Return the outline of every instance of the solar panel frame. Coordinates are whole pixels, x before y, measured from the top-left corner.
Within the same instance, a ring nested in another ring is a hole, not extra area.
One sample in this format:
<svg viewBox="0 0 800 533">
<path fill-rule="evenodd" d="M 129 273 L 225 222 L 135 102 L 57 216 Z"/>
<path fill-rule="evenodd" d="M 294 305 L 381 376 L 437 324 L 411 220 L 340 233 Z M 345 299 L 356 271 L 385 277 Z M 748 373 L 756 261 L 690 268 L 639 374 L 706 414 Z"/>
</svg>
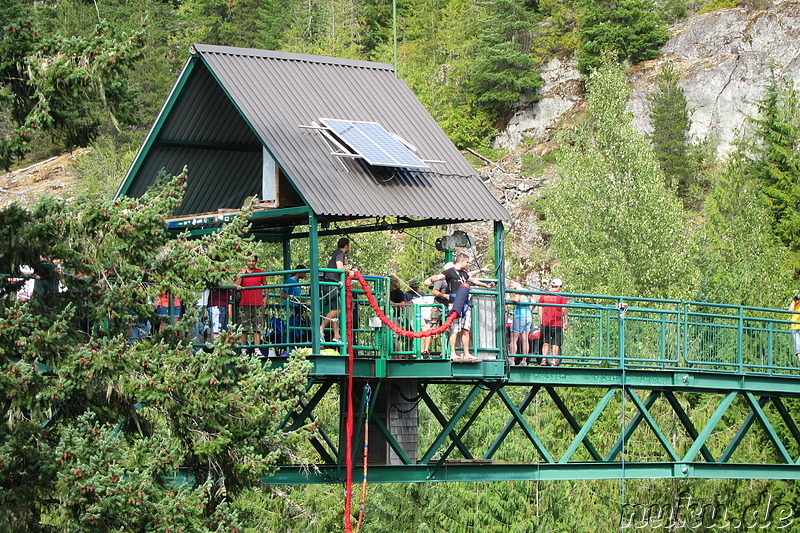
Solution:
<svg viewBox="0 0 800 533">
<path fill-rule="evenodd" d="M 429 168 L 429 166 L 418 157 L 407 147 L 395 138 L 384 128 L 376 122 L 359 121 L 325 118 L 320 118 L 320 122 L 325 126 L 355 152 L 371 165 L 406 168 Z"/>
</svg>

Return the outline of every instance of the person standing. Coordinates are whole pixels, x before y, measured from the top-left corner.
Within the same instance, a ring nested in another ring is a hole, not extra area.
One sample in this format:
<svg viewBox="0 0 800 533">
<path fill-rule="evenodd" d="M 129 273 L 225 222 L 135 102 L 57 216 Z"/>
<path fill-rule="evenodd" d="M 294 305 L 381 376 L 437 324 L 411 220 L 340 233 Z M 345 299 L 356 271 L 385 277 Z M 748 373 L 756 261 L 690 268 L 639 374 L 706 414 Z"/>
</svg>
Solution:
<svg viewBox="0 0 800 533">
<path fill-rule="evenodd" d="M 335 322 L 338 324 L 338 318 L 341 312 L 340 289 L 341 274 L 338 272 L 325 272 L 322 277 L 323 281 L 336 283 L 336 285 L 325 285 L 321 291 L 322 300 L 327 301 L 329 309 L 320 327 L 320 336 L 324 341 L 325 335 L 325 330 Z M 350 248 L 350 243 L 349 239 L 342 237 L 337 242 L 337 248 L 332 254 L 326 268 L 344 270 L 347 275 L 351 275 L 352 271 L 346 268 L 345 264 L 346 258 L 346 254 Z M 340 330 L 336 327 L 332 327 L 332 334 L 333 342 L 341 342 Z"/>
<path fill-rule="evenodd" d="M 298 264 L 294 269 L 300 271 L 287 278 L 284 283 L 286 285 L 281 291 L 281 298 L 285 300 L 288 299 L 290 303 L 291 309 L 295 312 L 300 306 L 301 287 L 300 284 L 301 280 L 306 277 L 307 273 L 302 271 L 308 268 L 302 264 Z"/>
<path fill-rule="evenodd" d="M 159 322 L 158 331 L 161 332 L 165 329 L 167 325 L 171 325 L 176 320 L 182 316 L 182 307 L 180 299 L 175 296 L 171 296 L 167 291 L 161 291 L 158 296 L 155 302 L 156 313 L 159 317 Z M 172 304 L 172 308 L 170 308 L 170 304 Z"/>
<path fill-rule="evenodd" d="M 465 253 L 460 253 L 455 256 L 452 268 L 444 270 L 442 273 L 434 275 L 425 280 L 424 284 L 427 286 L 439 280 L 446 280 L 448 284 L 446 293 L 441 293 L 450 306 L 447 312 L 448 316 L 452 310 L 452 303 L 459 288 L 464 282 L 486 288 L 492 288 L 493 285 L 489 285 L 475 278 L 466 270 L 469 263 L 469 258 Z M 460 317 L 456 318 L 452 325 L 449 340 L 451 360 L 455 362 L 475 362 L 480 361 L 471 355 L 470 348 L 471 308 L 467 307 L 467 311 Z M 456 352 L 456 345 L 460 333 L 463 354 L 459 356 Z"/>
<path fill-rule="evenodd" d="M 263 330 L 264 316 L 267 300 L 266 289 L 262 288 L 266 283 L 266 276 L 252 275 L 262 273 L 264 271 L 256 267 L 258 257 L 253 255 L 245 258 L 246 268 L 239 271 L 236 285 L 241 291 L 241 299 L 239 305 L 239 320 L 244 330 L 241 339 L 243 345 L 248 344 L 248 334 L 253 333 L 253 344 L 257 345 L 261 344 L 261 334 Z M 262 356 L 260 348 L 255 348 L 255 355 Z"/>
<path fill-rule="evenodd" d="M 792 320 L 791 330 L 794 342 L 794 349 L 797 357 L 800 361 L 800 295 L 795 295 L 789 306 L 788 310 L 792 312 L 791 320 Z"/>
<path fill-rule="evenodd" d="M 552 305 L 543 305 L 540 312 L 542 327 L 542 359 L 541 366 L 559 366 L 561 362 L 560 358 L 563 333 L 567 328 L 568 313 L 566 307 L 567 299 L 557 294 L 547 294 L 540 297 L 537 302 Z M 560 292 L 563 285 L 562 279 L 554 278 L 551 282 L 549 292 L 554 293 Z"/>
<path fill-rule="evenodd" d="M 509 301 L 514 302 L 514 314 L 510 334 L 509 356 L 511 360 L 511 364 L 518 364 L 524 366 L 528 364 L 529 343 L 528 336 L 531 330 L 532 322 L 532 307 L 530 304 L 530 297 L 526 294 L 518 293 L 514 293 L 510 296 Z M 511 283 L 511 289 L 515 291 L 523 290 L 519 279 L 514 279 Z M 521 353 L 522 357 L 515 358 L 520 340 L 522 338 L 521 349 Z"/>
<path fill-rule="evenodd" d="M 232 290 L 218 287 L 211 290 L 209 294 L 208 303 L 208 310 L 211 342 L 215 343 L 218 335 L 227 330 L 230 314 L 229 312 L 232 299 Z"/>
<path fill-rule="evenodd" d="M 404 300 L 407 302 L 414 300 L 414 299 L 426 296 L 426 293 L 420 289 L 420 280 L 414 279 L 408 283 L 409 289 L 403 293 L 404 295 Z"/>
</svg>

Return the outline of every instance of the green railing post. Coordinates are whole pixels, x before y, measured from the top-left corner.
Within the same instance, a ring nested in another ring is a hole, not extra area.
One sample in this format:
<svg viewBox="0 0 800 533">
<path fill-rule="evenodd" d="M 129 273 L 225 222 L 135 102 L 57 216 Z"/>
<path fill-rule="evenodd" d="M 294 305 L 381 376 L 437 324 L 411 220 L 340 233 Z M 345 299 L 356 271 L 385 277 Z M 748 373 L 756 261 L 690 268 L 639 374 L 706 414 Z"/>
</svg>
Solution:
<svg viewBox="0 0 800 533">
<path fill-rule="evenodd" d="M 666 314 L 662 312 L 659 316 L 660 316 L 659 341 L 659 357 L 662 361 L 661 366 L 663 368 L 665 363 L 664 362 L 666 358 Z"/>
<path fill-rule="evenodd" d="M 497 346 L 499 350 L 498 355 L 498 360 L 506 360 L 505 316 L 505 282 L 503 274 L 505 270 L 503 267 L 504 255 L 504 227 L 503 223 L 499 221 L 495 221 L 494 226 L 494 263 L 497 273 L 496 311 L 496 328 L 495 337 Z M 527 342 L 526 338 L 523 342 Z"/>
<path fill-rule="evenodd" d="M 321 353 L 321 338 L 319 333 L 321 324 L 320 318 L 321 310 L 319 276 L 319 255 L 318 222 L 316 216 L 313 212 L 309 212 L 309 242 L 310 292 L 312 353 L 317 354 Z"/>
<path fill-rule="evenodd" d="M 624 368 L 625 364 L 625 320 L 622 314 L 620 312 L 618 315 L 618 350 L 619 368 Z M 623 304 L 623 300 L 621 297 L 619 300 L 619 304 Z"/>
<path fill-rule="evenodd" d="M 744 315 L 744 310 L 742 306 L 738 306 L 737 341 L 737 363 L 739 373 L 743 372 L 743 337 Z"/>
<path fill-rule="evenodd" d="M 679 349 L 678 358 L 678 365 L 681 366 L 681 357 L 683 360 L 683 364 L 687 366 L 688 342 L 688 327 L 687 323 L 688 319 L 688 304 L 684 302 L 679 305 L 678 328 Z"/>
<path fill-rule="evenodd" d="M 767 345 L 767 359 L 768 373 L 772 374 L 774 369 L 773 358 L 773 344 L 774 332 L 773 328 L 774 324 L 771 320 L 768 322 L 767 337 L 768 335 Z"/>
</svg>

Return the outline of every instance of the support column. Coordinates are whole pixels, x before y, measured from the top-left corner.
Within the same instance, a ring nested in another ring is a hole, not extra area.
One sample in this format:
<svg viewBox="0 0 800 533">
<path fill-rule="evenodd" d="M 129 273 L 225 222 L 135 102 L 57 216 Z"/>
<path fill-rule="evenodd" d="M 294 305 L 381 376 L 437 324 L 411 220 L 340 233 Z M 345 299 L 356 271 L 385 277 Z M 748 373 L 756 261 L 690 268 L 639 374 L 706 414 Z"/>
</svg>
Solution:
<svg viewBox="0 0 800 533">
<path fill-rule="evenodd" d="M 506 351 L 507 341 L 505 333 L 505 275 L 504 252 L 504 224 L 500 221 L 494 221 L 494 261 L 498 283 L 497 287 L 498 291 L 495 322 L 496 328 L 496 337 L 499 349 L 498 356 L 498 360 L 506 360 Z"/>
<path fill-rule="evenodd" d="M 282 240 L 282 244 L 283 250 L 282 249 L 283 257 L 283 270 L 292 270 L 291 245 L 290 247 L 291 241 L 290 237 L 286 237 Z"/>
<path fill-rule="evenodd" d="M 312 354 L 320 354 L 321 350 L 321 341 L 319 333 L 321 324 L 320 316 L 321 312 L 319 277 L 319 255 L 318 224 L 317 217 L 312 211 L 309 215 L 309 232 L 308 245 L 309 247 L 310 291 Z"/>
</svg>

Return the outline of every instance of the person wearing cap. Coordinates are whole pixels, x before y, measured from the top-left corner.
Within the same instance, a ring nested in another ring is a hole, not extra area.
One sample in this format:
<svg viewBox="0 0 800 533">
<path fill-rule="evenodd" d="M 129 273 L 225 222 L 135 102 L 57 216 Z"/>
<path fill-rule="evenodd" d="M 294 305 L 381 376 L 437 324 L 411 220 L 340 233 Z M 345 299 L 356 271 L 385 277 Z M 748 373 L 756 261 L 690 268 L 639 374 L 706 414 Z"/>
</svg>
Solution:
<svg viewBox="0 0 800 533">
<path fill-rule="evenodd" d="M 547 304 L 540 306 L 540 314 L 542 326 L 542 357 L 541 366 L 559 366 L 561 362 L 560 358 L 563 333 L 567 328 L 568 320 L 567 308 L 562 306 L 568 303 L 566 298 L 557 294 L 548 294 L 540 296 L 538 304 Z M 563 284 L 562 280 L 554 277 L 551 281 L 548 291 L 552 293 L 557 293 L 561 291 Z"/>
<path fill-rule="evenodd" d="M 409 289 L 404 292 L 404 301 L 409 302 L 416 298 L 426 296 L 426 293 L 420 289 L 420 280 L 414 279 L 408 282 Z"/>
</svg>

